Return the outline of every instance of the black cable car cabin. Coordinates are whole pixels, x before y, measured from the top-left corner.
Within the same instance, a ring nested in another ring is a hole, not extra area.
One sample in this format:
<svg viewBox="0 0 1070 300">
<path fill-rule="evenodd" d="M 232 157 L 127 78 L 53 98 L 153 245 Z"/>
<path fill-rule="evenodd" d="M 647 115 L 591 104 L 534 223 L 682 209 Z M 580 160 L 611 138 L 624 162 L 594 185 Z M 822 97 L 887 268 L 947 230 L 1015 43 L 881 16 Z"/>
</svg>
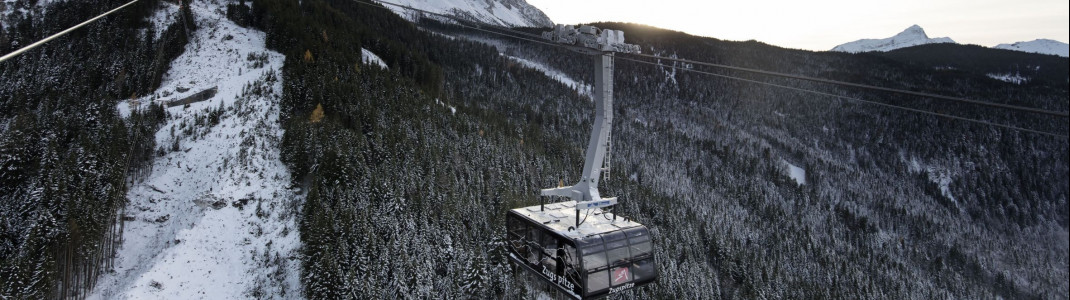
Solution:
<svg viewBox="0 0 1070 300">
<path fill-rule="evenodd" d="M 510 259 L 532 272 L 556 288 L 577 299 L 598 298 L 648 284 L 656 280 L 658 275 L 655 267 L 651 237 L 647 228 L 641 224 L 595 209 L 580 211 L 580 227 L 575 229 L 576 219 L 575 201 L 563 202 L 512 209 L 507 214 L 508 245 Z"/>
</svg>

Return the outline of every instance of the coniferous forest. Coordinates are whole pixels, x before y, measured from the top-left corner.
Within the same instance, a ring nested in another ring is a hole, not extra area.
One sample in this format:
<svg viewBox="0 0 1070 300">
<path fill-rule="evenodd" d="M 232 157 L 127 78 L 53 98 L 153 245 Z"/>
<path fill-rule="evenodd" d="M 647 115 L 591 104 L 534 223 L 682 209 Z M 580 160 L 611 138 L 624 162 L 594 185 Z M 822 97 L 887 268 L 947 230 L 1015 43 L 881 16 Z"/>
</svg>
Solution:
<svg viewBox="0 0 1070 300">
<path fill-rule="evenodd" d="M 655 66 L 617 58 L 611 179 L 603 181 L 602 194 L 621 198 L 614 211 L 650 227 L 660 277 L 656 283 L 625 293 L 624 298 L 691 299 L 754 298 L 1066 298 L 1068 294 L 1068 143 L 1064 139 L 909 112 L 845 99 L 855 98 L 1065 134 L 1067 119 L 662 61 Z M 506 260 L 504 218 L 507 209 L 538 204 L 539 189 L 577 181 L 595 108 L 581 87 L 569 86 L 519 62 L 518 58 L 544 65 L 581 82 L 592 83 L 593 58 L 564 49 L 512 39 L 433 20 L 408 21 L 385 9 L 346 0 L 193 0 L 225 2 L 231 22 L 266 32 L 267 47 L 286 56 L 281 75 L 281 156 L 302 196 L 296 232 L 300 235 L 301 297 L 316 299 L 439 298 L 530 299 L 547 292 Z M 146 22 L 159 1 L 148 1 L 0 66 L 0 298 L 61 298 L 91 289 L 97 273 L 106 272 L 122 226 L 127 185 L 145 173 L 158 154 L 153 135 L 169 114 L 160 106 L 123 117 L 115 111 L 118 101 L 153 93 L 170 63 L 181 54 L 193 22 L 179 22 L 160 33 Z M 599 28 L 618 29 L 649 54 L 1060 111 L 1070 110 L 1069 59 L 958 45 L 927 45 L 884 53 L 852 54 L 785 49 L 752 41 L 726 41 L 632 24 L 600 22 Z M 119 0 L 59 1 L 36 14 L 11 15 L 0 30 L 0 52 L 5 53 L 95 15 L 97 7 L 116 7 Z M 1039 66 L 1031 81 L 1017 85 L 986 77 L 1023 66 Z M 822 92 L 838 98 L 688 72 L 684 68 Z M 362 62 L 362 48 L 380 55 L 386 69 Z M 791 165 L 805 170 L 804 183 L 788 176 Z M 8 4 L 40 8 L 27 0 Z"/>
<path fill-rule="evenodd" d="M 126 202 L 126 183 L 139 177 L 151 163 L 155 147 L 153 134 L 167 114 L 159 105 L 122 119 L 115 110 L 118 100 L 152 93 L 174 57 L 180 54 L 185 44 L 184 28 L 175 26 L 158 33 L 143 20 L 153 12 L 155 1 L 145 1 L 133 6 L 128 13 L 88 26 L 60 43 L 53 43 L 0 64 L 0 184 L 0 296 L 22 298 L 56 298 L 76 295 L 92 285 L 99 273 L 108 268 L 110 254 L 118 244 L 122 224 L 118 217 Z M 0 52 L 7 53 L 88 19 L 100 7 L 116 7 L 120 1 L 64 1 L 44 9 L 33 1 L 6 2 L 14 11 L 32 9 L 33 13 L 12 13 L 3 21 L 11 27 L 0 29 Z"/>
</svg>

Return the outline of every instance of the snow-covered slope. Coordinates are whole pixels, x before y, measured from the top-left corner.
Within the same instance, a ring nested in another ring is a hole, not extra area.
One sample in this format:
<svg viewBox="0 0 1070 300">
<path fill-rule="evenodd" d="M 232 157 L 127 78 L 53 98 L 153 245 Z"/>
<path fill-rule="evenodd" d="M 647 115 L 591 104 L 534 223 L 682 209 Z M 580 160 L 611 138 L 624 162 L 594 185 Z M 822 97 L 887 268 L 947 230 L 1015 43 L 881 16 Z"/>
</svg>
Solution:
<svg viewBox="0 0 1070 300">
<path fill-rule="evenodd" d="M 223 15 L 225 8 L 210 1 L 194 1 L 191 5 L 198 27 L 182 55 L 175 60 L 156 93 L 134 102 L 120 104 L 122 112 L 144 107 L 149 100 L 163 102 L 215 87 L 219 92 L 206 101 L 166 108 L 170 116 L 155 138 L 162 154 L 155 159 L 150 176 L 129 188 L 122 242 L 113 269 L 103 275 L 89 299 L 229 299 L 262 298 L 288 299 L 301 298 L 300 271 L 297 251 L 300 242 L 295 221 L 302 197 L 289 188 L 291 181 L 288 170 L 281 161 L 279 147 L 282 131 L 278 123 L 283 55 L 265 49 L 265 33 L 236 26 Z M 161 1 L 162 6 L 175 5 Z"/>
<path fill-rule="evenodd" d="M 1020 85 L 1029 82 L 1029 77 L 1024 76 L 1018 72 L 1014 73 L 989 73 L 985 74 L 990 78 L 1006 82 Z"/>
<path fill-rule="evenodd" d="M 372 65 L 376 65 L 385 69 L 389 66 L 377 55 L 371 51 L 366 49 L 362 48 L 362 62 L 366 64 Z"/>
<path fill-rule="evenodd" d="M 540 10 L 529 4 L 524 0 L 388 0 L 388 2 L 437 13 L 452 15 L 481 22 L 504 26 L 527 27 L 551 27 L 555 24 Z M 400 15 L 411 20 L 414 15 L 412 11 L 392 5 L 383 4 Z"/>
<path fill-rule="evenodd" d="M 543 73 L 548 77 L 576 90 L 579 94 L 583 95 L 589 99 L 593 99 L 593 91 L 591 85 L 574 79 L 569 76 L 565 73 L 547 66 L 544 64 L 518 57 L 510 56 L 506 56 L 511 60 L 533 69 L 537 70 Z"/>
<path fill-rule="evenodd" d="M 863 39 L 847 43 L 834 47 L 832 51 L 855 53 L 875 51 L 880 51 L 884 52 L 902 48 L 935 43 L 956 43 L 948 37 L 933 38 L 929 38 L 923 29 L 917 25 L 913 25 L 902 32 L 890 38 L 878 39 Z"/>
<path fill-rule="evenodd" d="M 1023 42 L 1018 42 L 1010 44 L 1000 44 L 992 48 L 1020 51 L 1034 53 L 1055 55 L 1065 57 L 1070 57 L 1070 44 L 1048 39 L 1038 39 L 1033 41 Z"/>
</svg>

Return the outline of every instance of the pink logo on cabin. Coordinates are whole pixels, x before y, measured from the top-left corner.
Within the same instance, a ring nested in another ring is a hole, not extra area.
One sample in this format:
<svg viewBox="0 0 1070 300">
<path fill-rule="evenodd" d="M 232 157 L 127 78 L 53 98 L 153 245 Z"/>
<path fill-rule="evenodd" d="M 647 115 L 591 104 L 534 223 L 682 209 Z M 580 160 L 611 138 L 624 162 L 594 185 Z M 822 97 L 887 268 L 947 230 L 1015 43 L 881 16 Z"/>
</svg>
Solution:
<svg viewBox="0 0 1070 300">
<path fill-rule="evenodd" d="M 617 268 L 612 271 L 612 285 L 616 286 L 622 284 L 629 282 L 631 280 L 631 276 L 627 267 L 620 267 L 622 268 Z"/>
</svg>

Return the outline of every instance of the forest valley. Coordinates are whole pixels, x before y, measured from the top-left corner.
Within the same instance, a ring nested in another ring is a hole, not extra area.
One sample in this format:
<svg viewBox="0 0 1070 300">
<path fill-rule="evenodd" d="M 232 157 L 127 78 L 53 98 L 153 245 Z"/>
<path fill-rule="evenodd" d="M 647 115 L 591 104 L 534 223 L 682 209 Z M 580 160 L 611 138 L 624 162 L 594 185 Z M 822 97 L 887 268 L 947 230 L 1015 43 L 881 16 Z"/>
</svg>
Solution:
<svg viewBox="0 0 1070 300">
<path fill-rule="evenodd" d="M 200 110 L 149 104 L 122 115 L 119 103 L 157 94 L 181 55 L 203 41 L 188 39 L 216 28 L 196 22 L 198 12 L 169 0 L 144 0 L 131 8 L 0 66 L 0 298 L 65 298 L 91 294 L 101 277 L 116 273 L 115 252 L 132 244 L 122 239 L 128 220 L 131 186 L 152 178 L 154 162 L 183 152 L 186 139 L 214 135 L 230 117 L 253 121 L 269 111 L 279 116 L 250 142 L 233 145 L 251 153 L 276 153 L 289 180 L 277 189 L 290 197 L 220 198 L 218 211 L 239 210 L 266 228 L 283 228 L 293 221 L 300 246 L 291 255 L 257 251 L 256 268 L 270 269 L 242 297 L 291 299 L 474 298 L 533 299 L 553 292 L 519 274 L 505 256 L 505 211 L 539 203 L 539 189 L 577 180 L 593 116 L 591 58 L 571 51 L 469 30 L 440 20 L 407 20 L 385 9 L 344 0 L 192 0 L 225 16 L 218 23 L 263 32 L 266 49 L 282 55 L 279 73 L 269 72 L 234 96 Z M 734 299 L 739 298 L 1065 298 L 1068 293 L 1068 144 L 1065 140 L 678 70 L 675 66 L 1052 132 L 1067 133 L 1067 120 L 929 99 L 663 62 L 656 67 L 617 59 L 611 179 L 603 181 L 602 194 L 621 199 L 613 211 L 650 227 L 659 276 L 657 283 L 623 292 L 626 298 Z M 598 27 L 621 30 L 643 53 L 1060 111 L 1070 110 L 1070 59 L 962 45 L 926 45 L 882 53 L 853 54 L 785 49 L 753 41 L 726 41 L 633 24 L 599 22 Z M 3 4 L 35 13 L 8 13 L 0 28 L 0 53 L 6 53 L 123 3 L 113 0 L 39 2 L 21 0 Z M 252 178 L 275 178 L 280 172 L 237 162 L 210 169 L 247 168 Z M 1027 66 L 1032 80 L 1017 84 L 988 77 Z M 251 53 L 241 72 L 271 67 L 275 55 Z M 271 280 L 285 281 L 288 261 L 292 261 L 301 285 L 289 291 Z M 165 27 L 153 21 L 167 7 L 175 10 Z M 180 120 L 187 120 L 177 133 L 163 133 Z M 365 50 L 375 54 L 385 67 L 365 58 Z M 537 35 L 543 28 L 517 28 Z"/>
</svg>

